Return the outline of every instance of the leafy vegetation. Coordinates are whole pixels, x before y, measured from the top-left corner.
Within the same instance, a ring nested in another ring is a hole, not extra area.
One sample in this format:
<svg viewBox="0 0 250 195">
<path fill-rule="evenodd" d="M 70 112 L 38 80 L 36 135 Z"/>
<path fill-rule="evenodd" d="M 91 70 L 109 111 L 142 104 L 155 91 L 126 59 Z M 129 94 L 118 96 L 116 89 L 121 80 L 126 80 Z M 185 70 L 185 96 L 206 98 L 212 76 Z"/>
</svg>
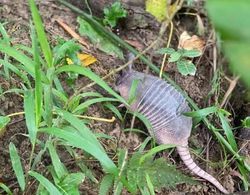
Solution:
<svg viewBox="0 0 250 195">
<path fill-rule="evenodd" d="M 39 13 L 34 0 L 29 0 L 29 4 L 32 15 L 31 34 L 31 48 L 21 45 L 11 45 L 11 40 L 4 28 L 4 24 L 0 24 L 0 52 L 4 57 L 0 62 L 4 66 L 1 75 L 10 80 L 10 74 L 15 74 L 22 83 L 21 87 L 6 91 L 0 90 L 0 96 L 14 92 L 23 97 L 24 111 L 0 117 L 0 136 L 4 131 L 6 126 L 14 115 L 24 115 L 28 132 L 27 136 L 32 146 L 30 153 L 29 165 L 24 169 L 17 149 L 13 143 L 9 143 L 9 151 L 13 169 L 20 187 L 24 194 L 31 179 L 36 179 L 39 184 L 36 194 L 79 194 L 79 185 L 87 179 L 99 185 L 99 194 L 107 194 L 112 188 L 113 194 L 121 194 L 123 189 L 133 193 L 154 194 L 155 189 L 166 188 L 173 188 L 180 183 L 196 184 L 190 178 L 180 173 L 173 165 L 162 158 L 154 159 L 157 152 L 174 147 L 169 145 L 153 146 L 149 152 L 145 152 L 145 148 L 152 138 L 148 136 L 134 154 L 129 155 L 126 149 L 118 149 L 111 154 L 102 145 L 102 139 L 112 139 L 112 137 L 105 134 L 95 134 L 88 126 L 85 114 L 89 106 L 99 103 L 109 110 L 124 124 L 125 116 L 115 107 L 120 103 L 127 105 L 133 102 L 137 84 L 135 80 L 131 89 L 128 103 L 121 97 L 103 80 L 88 68 L 82 66 L 77 55 L 80 48 L 74 41 L 58 40 L 58 44 L 54 48 L 50 45 L 45 33 Z M 188 96 L 186 97 L 195 110 L 185 114 L 194 118 L 196 125 L 203 120 L 205 124 L 215 135 L 225 150 L 225 164 L 230 163 L 226 156 L 232 156 L 237 161 L 237 165 L 246 191 L 249 186 L 249 177 L 250 168 L 246 160 L 239 153 L 239 149 L 229 119 L 230 113 L 223 109 L 216 106 L 199 109 Z M 109 54 L 124 58 L 120 46 L 138 54 L 135 50 L 108 31 L 92 18 L 82 14 L 83 18 L 78 19 L 80 26 L 80 33 L 87 36 L 99 48 Z M 96 92 L 88 92 L 78 93 L 76 90 L 74 96 L 70 96 L 64 89 L 59 77 L 66 74 L 70 78 L 74 80 L 80 75 L 88 78 L 105 90 L 112 97 L 106 97 Z M 169 55 L 169 62 L 175 62 L 180 73 L 184 75 L 194 75 L 196 71 L 195 65 L 187 60 L 201 55 L 199 51 L 167 48 L 162 48 L 159 53 Z M 119 18 L 127 16 L 120 3 L 116 2 L 111 7 L 104 10 L 105 16 L 104 22 L 114 28 Z M 97 180 L 93 171 L 84 160 L 75 160 L 80 159 L 75 149 L 80 149 L 86 159 L 96 159 L 103 169 L 104 175 L 101 181 Z M 73 158 L 80 171 L 76 172 L 70 172 L 60 158 L 59 147 L 63 148 Z M 45 153 L 48 153 L 52 163 L 44 170 L 35 169 Z M 143 56 L 140 56 L 142 60 L 154 70 L 159 73 L 158 68 Z M 150 125 L 145 117 L 138 113 L 134 114 L 150 129 Z M 7 186 L 0 182 L 0 186 L 7 194 L 13 194 Z M 249 116 L 242 121 L 242 126 L 250 127 Z M 214 117 L 218 123 L 211 124 L 207 118 Z M 130 128 L 123 131 L 129 131 L 142 132 L 141 130 Z M 45 140 L 38 137 L 41 133 L 47 135 Z M 66 63 L 67 57 L 72 60 L 71 66 Z M 169 81 L 179 88 L 170 79 Z M 164 78 L 169 79 L 164 73 Z M 239 54 L 236 58 L 242 57 Z M 215 9 L 211 5 L 210 9 Z"/>
<path fill-rule="evenodd" d="M 104 8 L 104 17 L 103 21 L 107 26 L 107 24 L 111 26 L 112 28 L 116 26 L 119 19 L 122 18 L 126 17 L 127 13 L 128 12 L 124 9 L 123 8 L 120 2 L 116 1 L 118 2 L 115 2 L 109 7 Z"/>
<path fill-rule="evenodd" d="M 201 52 L 197 50 L 189 50 L 181 49 L 175 50 L 172 48 L 161 48 L 161 49 L 157 51 L 157 53 L 170 55 L 169 56 L 168 62 L 176 63 L 178 70 L 181 74 L 185 76 L 190 75 L 194 76 L 196 72 L 196 66 L 189 60 L 186 58 L 192 58 L 197 57 L 201 55 Z"/>
</svg>

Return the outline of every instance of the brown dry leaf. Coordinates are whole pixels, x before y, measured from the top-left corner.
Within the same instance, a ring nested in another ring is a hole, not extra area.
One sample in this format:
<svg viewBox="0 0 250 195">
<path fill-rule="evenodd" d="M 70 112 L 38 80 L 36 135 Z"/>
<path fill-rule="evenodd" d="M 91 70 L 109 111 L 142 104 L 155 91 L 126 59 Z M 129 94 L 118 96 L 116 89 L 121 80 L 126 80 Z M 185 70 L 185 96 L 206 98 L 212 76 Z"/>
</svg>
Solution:
<svg viewBox="0 0 250 195">
<path fill-rule="evenodd" d="M 83 66 L 88 66 L 96 62 L 97 60 L 95 57 L 89 54 L 80 53 L 78 54 L 77 55 Z M 66 59 L 66 60 L 69 65 L 74 63 L 73 62 L 70 58 L 69 58 Z"/>
<path fill-rule="evenodd" d="M 178 47 L 178 48 L 182 49 L 191 50 L 197 50 L 201 52 L 203 51 L 205 44 L 204 40 L 203 40 L 196 35 L 191 36 L 186 32 L 188 31 L 184 31 L 180 36 Z"/>
</svg>

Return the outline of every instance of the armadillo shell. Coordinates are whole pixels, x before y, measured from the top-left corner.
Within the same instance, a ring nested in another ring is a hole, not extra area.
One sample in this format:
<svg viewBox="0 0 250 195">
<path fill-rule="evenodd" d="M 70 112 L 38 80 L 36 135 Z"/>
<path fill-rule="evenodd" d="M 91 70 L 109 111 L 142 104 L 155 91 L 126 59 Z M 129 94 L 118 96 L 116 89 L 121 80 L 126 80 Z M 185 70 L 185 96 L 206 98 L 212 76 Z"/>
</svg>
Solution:
<svg viewBox="0 0 250 195">
<path fill-rule="evenodd" d="M 133 71 L 133 77 L 139 79 L 139 83 L 137 87 L 136 101 L 132 106 L 136 112 L 137 111 L 142 114 L 148 119 L 152 126 L 150 132 L 156 139 L 159 144 L 167 144 L 186 145 L 188 138 L 190 135 L 192 127 L 192 119 L 183 115 L 183 113 L 190 111 L 190 109 L 182 94 L 179 93 L 173 86 L 162 80 L 156 77 L 135 71 Z"/>
</svg>

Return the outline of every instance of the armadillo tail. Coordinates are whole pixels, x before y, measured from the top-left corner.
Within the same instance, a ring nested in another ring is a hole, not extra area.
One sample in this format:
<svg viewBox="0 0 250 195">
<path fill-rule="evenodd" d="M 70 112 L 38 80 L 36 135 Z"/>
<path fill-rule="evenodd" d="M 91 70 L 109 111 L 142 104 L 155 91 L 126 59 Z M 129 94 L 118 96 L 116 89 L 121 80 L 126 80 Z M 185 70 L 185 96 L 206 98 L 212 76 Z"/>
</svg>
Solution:
<svg viewBox="0 0 250 195">
<path fill-rule="evenodd" d="M 194 162 L 190 154 L 188 147 L 188 145 L 184 146 L 178 146 L 177 149 L 178 153 L 186 166 L 194 173 L 200 177 L 210 182 L 215 186 L 222 192 L 225 194 L 229 194 L 229 193 L 214 177 L 203 170 Z"/>
</svg>

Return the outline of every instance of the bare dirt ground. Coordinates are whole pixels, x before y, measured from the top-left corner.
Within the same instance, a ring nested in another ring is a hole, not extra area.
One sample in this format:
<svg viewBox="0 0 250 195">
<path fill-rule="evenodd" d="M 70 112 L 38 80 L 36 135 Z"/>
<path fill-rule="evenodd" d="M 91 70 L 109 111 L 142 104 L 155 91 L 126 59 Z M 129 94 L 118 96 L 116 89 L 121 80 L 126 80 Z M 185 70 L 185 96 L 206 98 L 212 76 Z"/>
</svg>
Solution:
<svg viewBox="0 0 250 195">
<path fill-rule="evenodd" d="M 229 85 L 224 76 L 230 74 L 222 65 L 225 61 L 221 55 L 216 59 L 218 63 L 216 68 L 214 61 L 215 43 L 214 31 L 209 24 L 205 11 L 202 7 L 202 3 L 197 3 L 196 7 L 190 9 L 184 6 L 174 19 L 174 32 L 171 47 L 176 48 L 180 34 L 185 30 L 193 34 L 197 34 L 197 17 L 185 13 L 189 12 L 196 12 L 201 18 L 205 28 L 205 32 L 202 37 L 206 43 L 203 55 L 195 61 L 197 68 L 197 72 L 195 76 L 181 76 L 173 64 L 168 64 L 165 70 L 176 83 L 182 87 L 188 94 L 201 108 L 212 105 L 218 100 L 222 98 Z M 190 147 L 194 149 L 199 148 L 205 148 L 201 155 L 205 160 L 196 158 L 196 162 L 203 168 L 213 175 L 226 187 L 235 191 L 240 191 L 239 180 L 234 170 L 235 166 L 232 164 L 223 170 L 219 169 L 216 162 L 220 160 L 223 153 L 221 147 L 208 130 L 203 126 L 199 126 L 193 130 L 190 140 Z M 23 166 L 27 168 L 31 147 L 29 141 L 24 135 L 27 131 L 23 116 L 16 116 L 6 128 L 5 132 L 0 138 L 0 182 L 4 183 L 11 188 L 16 195 L 21 193 L 11 166 L 8 148 L 9 142 L 12 141 L 17 147 L 22 160 Z M 8 22 L 5 26 L 8 33 L 12 40 L 12 44 L 19 44 L 30 45 L 30 16 L 27 2 L 18 0 L 0 0 L 0 22 Z M 129 11 L 130 15 L 128 19 L 119 25 L 120 36 L 125 40 L 133 41 L 145 48 L 148 46 L 157 38 L 160 25 L 145 14 L 138 11 L 136 7 L 130 7 Z M 60 36 L 66 39 L 72 39 L 55 21 L 58 17 L 75 30 L 77 26 L 76 19 L 77 16 L 68 9 L 51 0 L 38 1 L 40 13 L 42 17 L 46 31 L 51 43 L 55 43 L 56 37 Z M 114 151 L 117 146 L 128 148 L 132 153 L 143 140 L 143 136 L 132 133 L 123 133 L 119 121 L 112 123 L 91 122 L 90 128 L 94 131 L 105 133 L 118 138 L 115 142 L 109 141 L 103 143 L 107 151 Z M 241 90 L 237 90 L 233 93 L 233 97 L 227 102 L 226 107 L 230 112 L 234 113 L 232 117 L 232 123 L 237 125 L 243 117 L 249 115 L 250 111 L 249 105 L 245 103 L 243 91 L 244 87 L 239 83 L 236 87 Z M 91 66 L 92 71 L 101 76 L 105 76 L 110 71 L 125 63 L 120 60 L 103 53 L 95 48 L 91 48 L 91 52 L 97 57 L 98 62 Z M 188 194 L 215 194 L 219 192 L 213 186 L 206 182 L 201 182 L 200 185 L 191 186 L 185 185 L 179 185 L 176 190 L 158 192 L 158 194 L 178 194 L 182 192 L 188 192 Z M 14 94 L 10 94 L 0 98 L 0 114 L 3 115 L 23 111 L 23 103 L 22 97 Z M 80 187 L 83 194 L 98 194 L 97 184 L 87 180 Z M 212 90 L 212 81 L 215 71 L 219 69 L 222 76 L 220 80 L 220 89 L 217 93 L 207 96 Z M 87 111 L 96 116 L 111 118 L 112 114 L 104 111 L 101 105 L 96 104 Z M 0 84 L 3 89 L 6 90 L 19 85 L 18 80 L 13 77 L 12 81 L 7 81 L 0 77 Z M 185 173 L 190 174 L 174 152 L 169 158 L 176 163 L 179 169 L 182 169 Z M 95 172 L 97 179 L 102 178 L 102 172 L 98 163 L 89 163 L 89 165 Z M 71 161 L 63 151 L 60 152 L 64 160 L 69 169 L 75 169 Z M 135 69 L 146 72 L 148 71 L 147 66 L 138 61 L 135 63 Z M 154 63 L 160 67 L 162 56 L 152 55 L 148 53 Z M 77 88 L 85 86 L 89 81 L 83 78 L 77 82 Z M 144 16 L 145 24 L 141 22 L 134 22 L 137 14 Z M 40 170 L 49 163 L 50 159 L 45 158 L 41 163 Z M 110 86 L 114 86 L 116 75 L 107 80 Z M 249 155 L 249 148 L 245 147 L 243 152 Z M 35 188 L 36 184 L 31 184 L 30 194 Z M 212 167 L 208 165 L 208 161 L 215 162 Z M 164 152 L 160 155 L 167 157 L 167 152 Z M 101 90 L 94 86 L 91 90 Z M 127 125 L 130 126 L 130 121 L 127 121 Z M 138 121 L 134 125 L 140 125 Z M 150 70 L 148 74 L 153 74 Z"/>
</svg>

